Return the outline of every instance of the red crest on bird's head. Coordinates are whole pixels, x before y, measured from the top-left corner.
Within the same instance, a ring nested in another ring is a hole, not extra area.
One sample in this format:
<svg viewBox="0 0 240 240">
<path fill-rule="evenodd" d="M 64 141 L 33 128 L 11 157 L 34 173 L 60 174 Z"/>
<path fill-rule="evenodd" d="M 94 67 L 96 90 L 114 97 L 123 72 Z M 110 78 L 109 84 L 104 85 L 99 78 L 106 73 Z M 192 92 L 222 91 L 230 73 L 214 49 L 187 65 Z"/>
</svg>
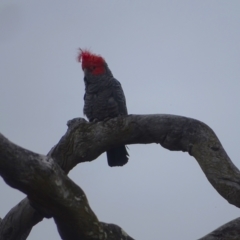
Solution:
<svg viewBox="0 0 240 240">
<path fill-rule="evenodd" d="M 82 62 L 82 67 L 83 71 L 85 69 L 89 70 L 92 74 L 97 75 L 104 73 L 105 69 L 105 65 L 106 63 L 104 59 L 104 58 L 99 55 L 94 54 L 87 50 L 84 50 L 80 49 L 80 52 L 77 59 L 80 62 Z"/>
</svg>

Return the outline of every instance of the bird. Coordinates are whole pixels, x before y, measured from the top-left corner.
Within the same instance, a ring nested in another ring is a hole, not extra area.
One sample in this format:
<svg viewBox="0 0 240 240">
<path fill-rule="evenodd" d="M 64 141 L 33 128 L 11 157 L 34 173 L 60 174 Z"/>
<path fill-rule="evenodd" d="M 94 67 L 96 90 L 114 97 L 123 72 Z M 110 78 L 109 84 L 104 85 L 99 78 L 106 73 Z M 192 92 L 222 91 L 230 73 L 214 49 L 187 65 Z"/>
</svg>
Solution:
<svg viewBox="0 0 240 240">
<path fill-rule="evenodd" d="M 88 50 L 80 49 L 77 60 L 81 63 L 82 69 L 84 73 L 85 92 L 84 97 L 84 106 L 83 111 L 84 115 L 88 118 L 89 122 L 93 122 L 106 121 L 112 118 L 120 116 L 127 116 L 128 114 L 126 103 L 126 99 L 120 82 L 114 78 L 112 73 L 108 66 L 107 62 L 105 60 L 101 55 L 95 54 Z M 121 166 L 125 165 L 128 161 L 128 157 L 129 155 L 127 151 L 126 146 L 122 145 L 108 150 L 106 152 L 108 164 L 111 167 Z"/>
</svg>

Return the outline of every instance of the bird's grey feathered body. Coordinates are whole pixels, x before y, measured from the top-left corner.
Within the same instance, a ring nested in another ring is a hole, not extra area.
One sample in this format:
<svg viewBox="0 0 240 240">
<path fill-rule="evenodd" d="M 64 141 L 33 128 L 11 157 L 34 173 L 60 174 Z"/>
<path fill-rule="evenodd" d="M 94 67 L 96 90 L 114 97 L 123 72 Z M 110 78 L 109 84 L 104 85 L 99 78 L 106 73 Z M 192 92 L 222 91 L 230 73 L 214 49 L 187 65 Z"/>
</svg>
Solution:
<svg viewBox="0 0 240 240">
<path fill-rule="evenodd" d="M 85 93 L 84 98 L 84 114 L 86 115 L 90 122 L 95 121 L 101 121 L 119 116 L 123 116 L 128 114 L 127 110 L 125 97 L 120 82 L 114 78 L 105 61 L 104 63 L 104 73 L 95 75 L 92 71 L 89 71 L 86 67 L 84 70 Z M 108 150 L 107 153 L 107 157 L 109 166 L 122 166 L 127 163 L 128 159 L 128 153 L 124 145 Z"/>
<path fill-rule="evenodd" d="M 84 114 L 88 117 L 89 121 L 98 120 L 96 121 L 101 121 L 109 118 L 113 118 L 122 115 L 128 115 L 127 110 L 125 98 L 120 82 L 111 76 L 106 78 L 102 81 L 95 83 L 89 83 L 86 76 L 85 79 L 85 91 L 84 102 L 85 100 L 84 107 Z"/>
</svg>

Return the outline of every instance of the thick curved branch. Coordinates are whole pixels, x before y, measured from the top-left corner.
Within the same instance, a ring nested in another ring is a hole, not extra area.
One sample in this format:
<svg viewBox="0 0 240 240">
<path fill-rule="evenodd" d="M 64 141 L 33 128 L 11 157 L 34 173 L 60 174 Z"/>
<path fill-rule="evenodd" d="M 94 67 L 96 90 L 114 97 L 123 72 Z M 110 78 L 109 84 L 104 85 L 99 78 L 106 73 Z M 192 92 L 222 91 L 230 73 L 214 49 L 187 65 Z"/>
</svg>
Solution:
<svg viewBox="0 0 240 240">
<path fill-rule="evenodd" d="M 66 133 L 59 142 L 50 152 L 51 157 L 60 165 L 63 170 L 67 173 L 80 162 L 91 161 L 95 159 L 102 153 L 108 149 L 115 146 L 124 144 L 145 143 L 158 143 L 170 150 L 187 152 L 197 160 L 209 181 L 218 192 L 230 203 L 238 207 L 240 206 L 240 188 L 239 184 L 240 176 L 239 171 L 230 160 L 214 132 L 205 124 L 197 120 L 173 115 L 162 115 L 130 115 L 126 117 L 119 117 L 105 122 L 89 123 L 82 119 L 74 119 L 68 122 L 69 127 Z"/>
<path fill-rule="evenodd" d="M 99 222 L 96 216 L 91 209 L 85 194 L 82 189 L 69 179 L 57 164 L 50 157 L 37 154 L 22 148 L 8 141 L 4 136 L 0 134 L 0 174 L 8 185 L 14 188 L 16 188 L 28 195 L 28 198 L 31 200 L 34 207 L 47 210 L 47 213 L 53 216 L 62 239 L 76 240 L 83 239 L 89 240 L 98 239 L 109 240 L 118 239 L 133 240 L 121 228 L 103 223 Z"/>
<path fill-rule="evenodd" d="M 118 145 L 126 144 L 147 143 L 159 143 L 165 148 L 174 151 L 180 151 L 187 152 L 196 159 L 209 181 L 222 197 L 235 206 L 240 207 L 240 172 L 231 161 L 212 129 L 205 124 L 197 120 L 173 115 L 158 114 L 154 115 L 130 115 L 126 117 L 119 117 L 105 122 L 93 123 L 89 123 L 81 119 L 75 119 L 68 122 L 69 129 L 52 151 L 51 155 L 67 173 L 76 165 L 81 162 L 94 160 L 102 153 L 108 149 Z"/>
</svg>

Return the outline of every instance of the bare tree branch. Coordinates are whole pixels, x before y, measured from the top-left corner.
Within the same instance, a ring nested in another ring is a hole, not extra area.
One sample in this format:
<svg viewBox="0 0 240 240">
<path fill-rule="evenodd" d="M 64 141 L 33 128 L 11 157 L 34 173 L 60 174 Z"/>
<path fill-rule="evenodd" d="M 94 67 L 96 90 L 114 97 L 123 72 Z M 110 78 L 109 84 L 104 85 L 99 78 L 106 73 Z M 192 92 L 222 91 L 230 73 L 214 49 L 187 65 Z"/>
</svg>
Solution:
<svg viewBox="0 0 240 240">
<path fill-rule="evenodd" d="M 97 158 L 100 154 L 109 149 L 118 145 L 140 143 L 158 143 L 170 150 L 187 152 L 197 160 L 208 180 L 219 193 L 223 197 L 230 203 L 238 207 L 240 206 L 240 188 L 239 184 L 240 176 L 239 171 L 230 160 L 214 132 L 205 124 L 197 120 L 173 115 L 130 115 L 126 117 L 119 117 L 105 122 L 89 123 L 82 119 L 74 119 L 68 122 L 69 127 L 67 132 L 61 139 L 57 145 L 51 150 L 49 155 L 57 162 L 62 169 L 67 173 L 80 162 L 91 161 Z M 81 192 L 79 187 L 75 185 L 61 172 L 50 158 L 42 156 L 42 159 L 48 167 L 42 167 L 41 174 L 47 174 L 49 170 L 52 174 L 48 179 L 54 186 L 54 182 L 62 178 L 61 189 L 64 183 L 65 191 L 71 191 L 72 197 L 77 196 L 72 193 Z M 45 189 L 40 189 L 44 192 L 33 190 L 37 192 L 33 196 L 26 192 L 30 186 L 22 184 L 21 190 L 27 193 L 32 202 L 38 204 L 33 207 L 41 208 L 50 210 L 58 226 L 66 232 L 68 228 L 63 226 L 67 221 L 55 214 L 53 207 L 57 207 L 38 200 L 42 194 L 46 194 Z M 2 172 L 0 167 L 1 174 L 8 184 L 16 187 L 9 176 L 5 175 L 5 171 Z M 61 207 L 71 214 L 71 210 L 63 202 Z M 92 213 L 91 222 L 97 221 Z M 38 159 L 36 154 L 31 153 L 32 158 Z M 70 204 L 78 204 L 73 198 Z M 3 150 L 0 145 L 0 157 Z M 27 184 L 30 179 L 23 181 Z M 82 192 L 80 196 L 86 196 Z M 61 194 L 56 191 L 55 195 Z M 29 151 L 25 157 L 29 156 Z M 81 204 L 86 206 L 86 202 Z M 74 229 L 72 225 L 69 229 Z M 52 173 L 49 168 L 54 170 Z M 102 222 L 99 226 L 103 227 Z M 58 199 L 52 199 L 53 202 Z M 48 194 L 52 194 L 51 190 Z"/>
<path fill-rule="evenodd" d="M 159 143 L 165 148 L 174 151 L 180 151 L 187 152 L 196 159 L 209 181 L 222 197 L 235 206 L 240 207 L 240 172 L 231 161 L 212 129 L 205 124 L 197 120 L 189 118 L 171 115 L 130 115 L 127 117 L 121 117 L 110 120 L 106 122 L 94 123 L 89 123 L 77 120 L 70 122 L 68 131 L 55 148 L 52 153 L 53 159 L 60 159 L 60 165 L 64 164 L 67 172 L 80 162 L 91 161 L 99 156 L 103 152 L 112 147 L 123 144 L 148 143 Z"/>
<path fill-rule="evenodd" d="M 198 239 L 201 240 L 239 240 L 240 238 L 240 217 L 229 222 L 218 228 L 212 232 L 202 238 Z"/>
<path fill-rule="evenodd" d="M 133 239 L 122 231 L 111 231 L 111 229 L 116 229 L 110 225 L 108 230 L 108 225 L 99 222 L 96 216 L 91 209 L 89 205 L 85 194 L 81 188 L 79 187 L 67 177 L 58 165 L 50 157 L 37 154 L 22 148 L 10 142 L 2 135 L 0 135 L 0 174 L 9 185 L 27 194 L 29 199 L 33 202 L 33 205 L 47 210 L 53 217 L 56 223 L 62 239 L 76 240 L 83 239 L 89 240 L 94 239 L 117 239 L 121 237 L 124 239 Z M 113 235 L 118 232 L 118 235 Z"/>
<path fill-rule="evenodd" d="M 25 198 L 17 205 L 9 211 L 0 224 L 0 239 L 2 240 L 6 239 L 11 240 L 25 240 L 28 236 L 33 226 L 42 220 L 44 218 L 37 211 L 30 206 L 28 198 Z"/>
</svg>

